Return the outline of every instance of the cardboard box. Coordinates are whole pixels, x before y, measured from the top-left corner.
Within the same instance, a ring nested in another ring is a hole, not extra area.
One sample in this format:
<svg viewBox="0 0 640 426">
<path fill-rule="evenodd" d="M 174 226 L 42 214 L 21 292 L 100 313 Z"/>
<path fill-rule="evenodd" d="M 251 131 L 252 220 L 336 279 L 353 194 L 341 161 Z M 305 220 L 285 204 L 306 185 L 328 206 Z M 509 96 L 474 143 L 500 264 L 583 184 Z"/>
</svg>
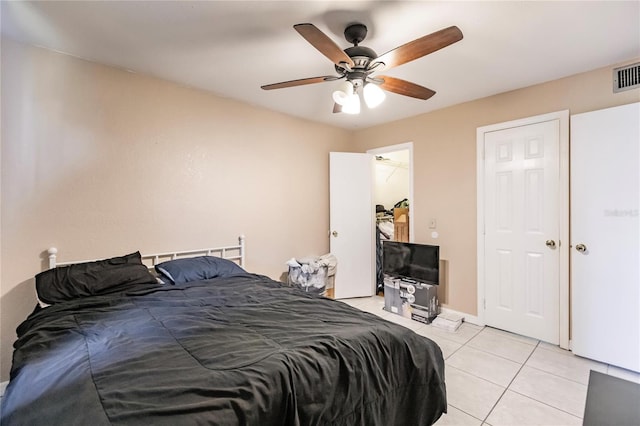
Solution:
<svg viewBox="0 0 640 426">
<path fill-rule="evenodd" d="M 420 283 L 414 284 L 415 291 L 414 295 L 415 301 L 411 303 L 413 307 L 414 305 L 418 307 L 418 309 L 422 309 L 428 312 L 430 316 L 438 316 L 438 307 L 437 286 L 428 284 Z"/>
<path fill-rule="evenodd" d="M 394 214 L 394 240 L 401 242 L 409 242 L 409 208 L 396 208 L 393 210 Z"/>
<path fill-rule="evenodd" d="M 407 300 L 407 297 L 411 297 L 401 286 L 401 280 L 396 278 L 385 276 L 384 279 L 384 297 L 385 303 L 384 310 L 396 314 L 410 318 L 410 313 L 411 309 L 409 300 Z"/>
<path fill-rule="evenodd" d="M 409 318 L 425 323 L 430 324 L 438 314 L 438 309 L 437 286 L 426 284 L 410 280 L 407 280 L 385 276 L 384 280 L 385 298 L 385 310 Z"/>
<path fill-rule="evenodd" d="M 435 319 L 437 315 L 431 317 L 429 312 L 415 305 L 411 305 L 411 319 L 417 321 L 427 324 L 431 324 L 431 322 Z"/>
</svg>

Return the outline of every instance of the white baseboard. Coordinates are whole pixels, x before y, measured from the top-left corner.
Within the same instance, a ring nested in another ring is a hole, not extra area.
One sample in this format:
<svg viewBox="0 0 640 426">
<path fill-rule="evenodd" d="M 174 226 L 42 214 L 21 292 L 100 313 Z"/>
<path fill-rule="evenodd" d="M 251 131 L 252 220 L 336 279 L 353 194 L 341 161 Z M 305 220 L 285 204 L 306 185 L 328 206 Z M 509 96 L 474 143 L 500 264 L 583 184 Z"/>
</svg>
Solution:
<svg viewBox="0 0 640 426">
<path fill-rule="evenodd" d="M 460 315 L 464 317 L 464 322 L 467 322 L 476 325 L 480 326 L 484 326 L 485 324 L 476 316 L 444 307 L 440 306 L 442 307 L 440 308 L 443 313 L 450 313 Z"/>
<path fill-rule="evenodd" d="M 0 398 L 2 398 L 4 394 L 6 388 L 9 382 L 7 381 L 3 382 L 0 382 Z"/>
</svg>

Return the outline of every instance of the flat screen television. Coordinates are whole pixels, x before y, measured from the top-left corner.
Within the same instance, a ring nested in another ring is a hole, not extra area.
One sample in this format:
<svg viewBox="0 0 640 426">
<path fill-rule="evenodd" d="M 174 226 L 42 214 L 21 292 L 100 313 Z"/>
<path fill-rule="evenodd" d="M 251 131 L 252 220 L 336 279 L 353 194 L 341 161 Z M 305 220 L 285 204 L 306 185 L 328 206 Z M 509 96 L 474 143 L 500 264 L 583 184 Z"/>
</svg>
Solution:
<svg viewBox="0 0 640 426">
<path fill-rule="evenodd" d="M 439 285 L 439 246 L 410 243 L 391 241 L 383 241 L 383 273 L 393 277 L 409 279 L 424 283 L 435 285 Z"/>
</svg>

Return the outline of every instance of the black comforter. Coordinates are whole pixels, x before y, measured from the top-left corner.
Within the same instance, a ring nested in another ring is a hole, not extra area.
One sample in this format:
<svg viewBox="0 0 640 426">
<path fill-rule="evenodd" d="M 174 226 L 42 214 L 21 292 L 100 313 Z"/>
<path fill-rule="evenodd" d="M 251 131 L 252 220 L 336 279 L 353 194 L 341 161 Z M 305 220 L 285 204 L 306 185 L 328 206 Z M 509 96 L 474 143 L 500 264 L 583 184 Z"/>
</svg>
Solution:
<svg viewBox="0 0 640 426">
<path fill-rule="evenodd" d="M 312 296 L 258 275 L 248 275 L 190 283 L 179 286 L 138 285 L 127 291 L 69 301 L 36 311 L 18 329 L 10 381 L 2 402 L 2 425 L 182 425 L 203 424 L 226 425 L 426 425 L 435 422 L 446 409 L 443 357 L 437 344 L 404 328 L 336 301 Z"/>
</svg>

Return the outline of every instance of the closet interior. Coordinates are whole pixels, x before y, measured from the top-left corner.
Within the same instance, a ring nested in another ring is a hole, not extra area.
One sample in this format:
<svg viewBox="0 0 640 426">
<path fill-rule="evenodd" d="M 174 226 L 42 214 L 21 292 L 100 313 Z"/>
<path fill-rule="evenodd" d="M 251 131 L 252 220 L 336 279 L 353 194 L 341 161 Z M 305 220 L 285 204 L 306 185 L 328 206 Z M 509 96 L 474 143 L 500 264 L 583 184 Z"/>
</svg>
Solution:
<svg viewBox="0 0 640 426">
<path fill-rule="evenodd" d="M 375 156 L 375 169 L 374 201 L 376 205 L 376 244 L 377 254 L 376 259 L 377 292 L 381 293 L 384 289 L 382 267 L 382 241 L 387 240 L 405 242 L 409 242 L 410 188 L 410 181 L 409 168 L 410 154 L 408 148 L 398 151 L 390 152 Z"/>
</svg>

